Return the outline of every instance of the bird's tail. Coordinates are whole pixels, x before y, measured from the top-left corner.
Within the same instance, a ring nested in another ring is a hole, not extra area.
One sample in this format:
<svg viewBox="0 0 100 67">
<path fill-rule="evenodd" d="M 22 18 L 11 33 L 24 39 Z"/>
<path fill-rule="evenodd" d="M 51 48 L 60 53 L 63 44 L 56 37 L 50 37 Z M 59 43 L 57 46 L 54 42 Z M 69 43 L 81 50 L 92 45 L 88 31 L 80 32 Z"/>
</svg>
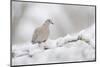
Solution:
<svg viewBox="0 0 100 67">
<path fill-rule="evenodd" d="M 35 43 L 32 39 L 31 43 L 32 41 L 32 44 L 36 44 Z"/>
</svg>

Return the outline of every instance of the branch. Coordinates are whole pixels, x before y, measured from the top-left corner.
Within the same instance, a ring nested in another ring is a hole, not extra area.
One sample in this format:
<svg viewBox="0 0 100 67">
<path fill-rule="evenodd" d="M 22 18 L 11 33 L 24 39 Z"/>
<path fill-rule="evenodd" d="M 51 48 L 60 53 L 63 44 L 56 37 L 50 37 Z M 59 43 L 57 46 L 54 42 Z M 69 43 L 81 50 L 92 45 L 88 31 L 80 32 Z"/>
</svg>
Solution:
<svg viewBox="0 0 100 67">
<path fill-rule="evenodd" d="M 76 34 L 66 35 L 65 37 L 59 38 L 55 40 L 52 40 L 48 39 L 46 43 L 38 44 L 34 44 L 34 45 L 30 42 L 25 43 L 21 45 L 15 45 L 11 48 L 14 48 L 12 49 L 12 53 L 14 53 L 13 61 L 13 65 L 20 65 L 21 63 L 21 65 L 25 64 L 23 65 L 32 64 L 48 63 L 62 62 L 66 62 L 81 61 L 95 60 L 95 28 L 94 26 L 96 25 L 94 25 L 90 27 L 84 30 L 83 30 Z M 46 50 L 44 49 L 44 46 L 49 49 Z"/>
</svg>

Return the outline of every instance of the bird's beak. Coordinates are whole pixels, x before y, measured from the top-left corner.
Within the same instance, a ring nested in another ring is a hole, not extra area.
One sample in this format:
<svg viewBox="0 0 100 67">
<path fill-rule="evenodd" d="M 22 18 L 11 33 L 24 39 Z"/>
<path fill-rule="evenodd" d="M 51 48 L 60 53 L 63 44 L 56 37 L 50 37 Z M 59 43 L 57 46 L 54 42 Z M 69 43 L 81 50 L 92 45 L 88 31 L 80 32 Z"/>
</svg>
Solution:
<svg viewBox="0 0 100 67">
<path fill-rule="evenodd" d="M 54 24 L 52 21 L 51 24 Z"/>
</svg>

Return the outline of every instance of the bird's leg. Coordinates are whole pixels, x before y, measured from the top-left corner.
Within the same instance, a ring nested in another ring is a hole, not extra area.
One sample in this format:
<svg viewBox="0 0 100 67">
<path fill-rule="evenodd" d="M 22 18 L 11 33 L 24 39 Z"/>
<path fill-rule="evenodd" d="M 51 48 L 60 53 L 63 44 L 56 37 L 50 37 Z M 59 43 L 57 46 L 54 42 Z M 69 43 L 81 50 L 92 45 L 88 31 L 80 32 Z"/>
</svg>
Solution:
<svg viewBox="0 0 100 67">
<path fill-rule="evenodd" d="M 40 40 L 38 43 L 41 44 Z"/>
<path fill-rule="evenodd" d="M 44 45 L 44 49 L 48 49 L 47 46 L 46 40 L 43 41 Z"/>
<path fill-rule="evenodd" d="M 41 42 L 39 40 L 38 44 L 40 48 L 41 46 L 40 47 Z"/>
</svg>

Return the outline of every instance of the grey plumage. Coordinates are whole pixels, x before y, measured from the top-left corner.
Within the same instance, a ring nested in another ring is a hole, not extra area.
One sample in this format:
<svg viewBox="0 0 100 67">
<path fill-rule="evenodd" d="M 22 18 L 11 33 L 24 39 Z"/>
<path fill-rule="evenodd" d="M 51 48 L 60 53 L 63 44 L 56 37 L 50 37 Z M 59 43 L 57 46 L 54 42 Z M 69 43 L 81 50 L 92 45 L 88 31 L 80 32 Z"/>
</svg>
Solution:
<svg viewBox="0 0 100 67">
<path fill-rule="evenodd" d="M 43 24 L 43 25 L 35 29 L 32 39 L 32 43 L 35 44 L 36 43 L 40 43 L 44 42 L 48 39 L 49 33 L 50 32 L 49 29 L 49 25 L 52 24 L 53 24 L 51 20 L 49 19 L 47 19 Z"/>
</svg>

